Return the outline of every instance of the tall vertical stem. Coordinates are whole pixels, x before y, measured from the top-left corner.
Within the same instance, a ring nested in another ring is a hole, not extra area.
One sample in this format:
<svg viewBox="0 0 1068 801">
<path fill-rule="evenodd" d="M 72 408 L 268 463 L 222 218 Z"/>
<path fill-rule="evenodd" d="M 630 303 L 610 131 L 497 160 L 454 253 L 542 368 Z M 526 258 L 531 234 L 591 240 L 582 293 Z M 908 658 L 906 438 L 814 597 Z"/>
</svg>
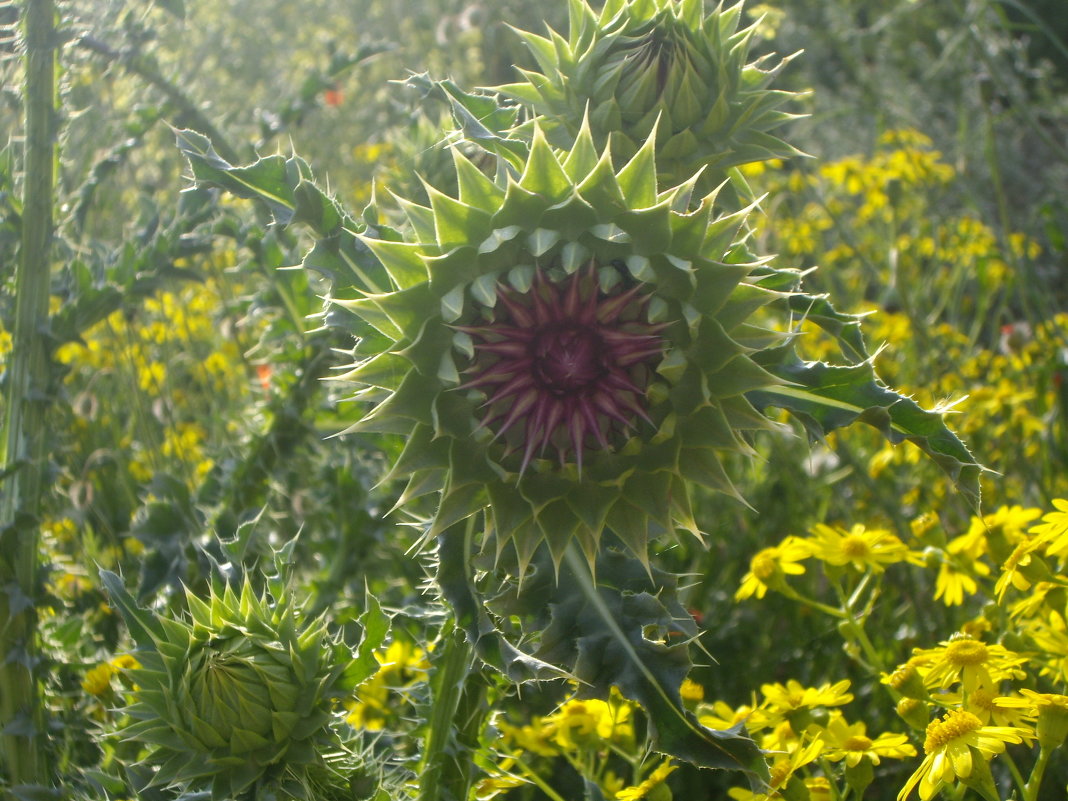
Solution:
<svg viewBox="0 0 1068 801">
<path fill-rule="evenodd" d="M 461 752 L 475 740 L 482 720 L 477 714 L 472 718 L 470 709 L 463 709 L 465 696 L 472 688 L 471 676 L 474 659 L 474 649 L 467 639 L 462 626 L 451 620 L 442 629 L 443 646 L 440 655 L 435 657 L 435 671 L 431 679 L 432 707 L 427 724 L 419 773 L 418 801 L 441 801 L 445 799 L 467 799 L 473 774 L 471 759 Z M 470 516 L 462 532 L 456 526 L 442 534 L 442 547 L 462 548 L 465 563 L 472 546 L 476 516 Z"/>
<path fill-rule="evenodd" d="M 56 145 L 55 60 L 55 10 L 53 0 L 26 0 L 24 7 L 25 77 L 25 157 L 20 259 L 16 269 L 16 305 L 13 332 L 14 348 L 7 372 L 5 427 L 0 461 L 7 476 L 0 493 L 0 733 L 0 749 L 7 778 L 13 783 L 49 784 L 48 772 L 43 750 L 43 707 L 37 680 L 36 618 L 38 530 L 36 520 L 42 488 L 45 451 L 44 399 L 49 395 L 49 358 L 45 332 L 48 314 Z"/>
</svg>

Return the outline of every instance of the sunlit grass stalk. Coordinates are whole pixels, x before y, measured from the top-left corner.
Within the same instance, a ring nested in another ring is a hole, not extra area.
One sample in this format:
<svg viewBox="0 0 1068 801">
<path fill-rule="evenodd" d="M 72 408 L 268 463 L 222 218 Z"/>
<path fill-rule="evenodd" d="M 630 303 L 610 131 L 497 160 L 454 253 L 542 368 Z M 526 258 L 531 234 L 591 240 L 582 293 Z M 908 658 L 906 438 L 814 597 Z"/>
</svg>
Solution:
<svg viewBox="0 0 1068 801">
<path fill-rule="evenodd" d="M 0 505 L 0 622 L 0 729 L 6 732 L 0 741 L 6 775 L 13 783 L 48 784 L 48 766 L 43 750 L 43 711 L 36 674 L 36 621 L 38 530 L 36 519 L 44 480 L 45 434 L 44 407 L 48 396 L 49 360 L 46 332 L 48 312 L 56 150 L 55 9 L 52 0 L 27 0 L 24 6 L 25 84 L 25 171 L 20 260 L 17 266 L 14 350 L 7 371 L 7 391 L 2 462 L 4 472 L 14 469 L 4 482 Z"/>
</svg>

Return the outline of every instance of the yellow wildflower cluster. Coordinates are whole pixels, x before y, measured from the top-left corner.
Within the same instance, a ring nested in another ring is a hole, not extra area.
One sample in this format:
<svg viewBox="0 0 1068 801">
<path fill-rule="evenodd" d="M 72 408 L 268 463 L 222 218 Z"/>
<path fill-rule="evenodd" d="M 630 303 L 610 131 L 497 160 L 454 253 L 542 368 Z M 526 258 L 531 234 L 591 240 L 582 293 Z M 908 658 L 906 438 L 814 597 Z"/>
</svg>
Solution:
<svg viewBox="0 0 1068 801">
<path fill-rule="evenodd" d="M 1036 684 L 1064 688 L 1068 683 L 1068 631 L 1065 626 L 1065 572 L 1068 567 L 1068 501 L 1057 499 L 1052 512 L 1018 506 L 1002 507 L 985 516 L 973 518 L 968 530 L 937 550 L 940 562 L 936 593 L 947 605 L 958 605 L 967 597 L 987 601 L 985 616 L 964 626 L 963 630 L 932 648 L 915 648 L 910 659 L 882 678 L 899 700 L 898 713 L 915 728 L 925 730 L 925 757 L 900 792 L 902 800 L 916 788 L 922 801 L 933 798 L 942 788 L 966 785 L 988 798 L 996 796 L 989 762 L 1005 750 L 1006 744 L 1039 742 L 1044 749 L 1060 746 L 1068 734 L 1068 695 L 1035 691 Z M 933 530 L 924 526 L 921 536 L 931 536 Z"/>
<path fill-rule="evenodd" d="M 397 638 L 385 649 L 374 654 L 380 666 L 379 670 L 357 688 L 356 697 L 346 704 L 348 722 L 356 728 L 373 731 L 379 731 L 399 721 L 405 710 L 411 708 L 411 694 L 415 687 L 425 681 L 430 667 L 426 651 L 407 640 Z"/>
<path fill-rule="evenodd" d="M 106 447 L 111 459 L 124 467 L 130 483 L 146 484 L 161 470 L 184 481 L 193 489 L 200 484 L 215 464 L 207 443 L 218 446 L 221 432 L 207 429 L 202 421 L 218 419 L 218 409 L 245 406 L 254 398 L 252 368 L 246 364 L 238 334 L 248 333 L 227 315 L 229 286 L 220 280 L 212 279 L 151 295 L 136 311 L 118 310 L 82 334 L 82 340 L 59 346 L 54 359 L 69 368 L 64 382 L 74 399 L 72 426 L 78 434 L 71 454 L 72 468 L 90 483 L 114 482 L 114 474 L 100 475 L 103 465 L 93 457 Z M 220 254 L 218 268 L 225 267 L 235 256 Z M 77 465 L 78 454 L 84 455 L 86 466 Z"/>
<path fill-rule="evenodd" d="M 808 785 L 811 799 L 823 789 L 831 797 L 843 771 L 853 771 L 863 764 L 869 767 L 879 765 L 883 759 L 901 759 L 913 756 L 917 753 L 905 734 L 885 732 L 870 737 L 866 724 L 860 721 L 850 722 L 840 708 L 854 700 L 848 679 L 812 687 L 791 679 L 784 683 L 765 684 L 761 688 L 763 701 L 733 709 L 723 701 L 698 705 L 698 720 L 710 729 L 725 729 L 742 723 L 760 746 L 772 755 L 768 793 L 759 793 L 745 788 L 732 788 L 728 795 L 737 801 L 762 801 L 784 797 L 781 793 L 791 781 Z"/>
<path fill-rule="evenodd" d="M 987 762 L 1003 751 L 1006 743 L 1032 742 L 1036 737 L 1034 703 L 1019 692 L 1007 696 L 1002 689 L 1006 683 L 1025 679 L 1028 656 L 1012 651 L 997 643 L 988 643 L 967 634 L 960 633 L 930 649 L 915 648 L 912 658 L 883 679 L 902 698 L 898 711 L 913 726 L 924 729 L 924 759 L 902 788 L 898 798 L 903 799 L 918 787 L 921 799 L 930 799 L 944 786 L 959 781 L 984 793 L 994 785 Z"/>
<path fill-rule="evenodd" d="M 202 284 L 188 286 L 177 292 L 162 291 L 144 301 L 142 309 L 130 319 L 122 309 L 113 313 L 84 334 L 84 342 L 72 342 L 60 347 L 55 354 L 56 360 L 80 372 L 91 371 L 125 374 L 133 378 L 139 390 L 152 398 L 166 395 L 180 399 L 196 389 L 209 393 L 240 391 L 246 385 L 239 344 L 234 340 L 219 336 L 219 312 L 226 306 L 218 283 L 210 280 Z"/>
<path fill-rule="evenodd" d="M 112 677 L 123 676 L 123 671 L 139 668 L 140 664 L 135 657 L 129 654 L 124 654 L 115 657 L 92 668 L 86 672 L 81 684 L 83 690 L 88 694 L 95 697 L 104 697 L 109 695 L 113 692 Z"/>
<path fill-rule="evenodd" d="M 1058 454 L 1068 443 L 1068 399 L 1063 388 L 1066 371 L 1063 350 L 1068 328 L 1068 315 L 1060 314 L 1037 327 L 1021 324 L 1005 326 L 995 350 L 972 347 L 964 335 L 943 324 L 924 334 L 930 343 L 932 356 L 910 366 L 908 359 L 886 358 L 887 378 L 901 390 L 914 393 L 921 404 L 935 407 L 953 398 L 953 426 L 981 462 L 999 473 L 995 488 L 1002 497 L 1029 497 L 1039 485 L 1058 495 L 1068 493 L 1068 472 L 1056 469 Z M 926 469 L 916 448 L 876 444 L 868 461 L 871 477 L 909 487 L 905 503 L 916 508 L 937 508 L 944 499 L 944 487 L 935 482 L 916 482 L 917 471 Z M 918 335 L 903 315 L 878 314 L 872 317 L 874 341 L 887 343 L 891 352 L 900 355 Z"/>
<path fill-rule="evenodd" d="M 774 163 L 747 166 L 741 169 L 771 195 L 767 206 L 775 210 L 766 221 L 770 249 L 808 264 L 818 263 L 827 268 L 861 266 L 875 284 L 893 287 L 900 281 L 916 279 L 927 283 L 942 265 L 953 265 L 952 273 L 991 290 L 999 289 L 999 283 L 1012 278 L 1011 263 L 1039 256 L 1040 245 L 1019 233 L 1011 233 L 1004 249 L 993 229 L 971 215 L 947 216 L 936 207 L 939 195 L 956 179 L 955 171 L 932 146 L 931 140 L 919 131 L 904 129 L 883 133 L 870 156 L 852 156 L 829 162 L 813 173 L 799 167 L 786 171 Z"/>
<path fill-rule="evenodd" d="M 476 788 L 476 798 L 492 798 L 522 784 L 534 784 L 543 788 L 556 763 L 563 761 L 584 779 L 597 785 L 605 798 L 617 801 L 638 801 L 642 799 L 671 799 L 671 794 L 665 783 L 678 766 L 671 758 L 654 760 L 647 738 L 637 736 L 647 727 L 636 725 L 639 707 L 614 689 L 607 700 L 572 698 L 562 703 L 549 715 L 533 716 L 524 722 L 514 722 L 499 714 L 494 724 L 500 735 L 497 748 L 502 756 Z M 695 702 L 697 695 L 703 695 L 703 688 L 692 681 L 683 687 L 684 696 Z"/>
<path fill-rule="evenodd" d="M 1046 749 L 1060 746 L 1068 735 L 1068 696 L 1043 690 L 1068 687 L 1068 592 L 1068 500 L 1056 499 L 1050 512 L 1018 505 L 1002 506 L 983 516 L 972 516 L 964 533 L 948 538 L 937 515 L 922 515 L 913 522 L 908 542 L 885 531 L 856 524 L 849 529 L 817 523 L 806 537 L 788 536 L 778 545 L 757 552 L 735 598 L 762 597 L 770 589 L 838 620 L 848 653 L 871 671 L 883 658 L 863 629 L 876 598 L 885 597 L 880 583 L 888 564 L 901 563 L 935 573 L 933 596 L 951 608 L 968 602 L 985 613 L 934 647 L 915 647 L 909 659 L 881 676 L 897 706 L 898 715 L 916 732 L 923 732 L 924 758 L 900 790 L 899 800 L 917 791 L 924 801 L 945 790 L 968 786 L 987 798 L 997 797 L 989 763 L 1009 745 L 1039 743 Z M 835 776 L 826 770 L 828 763 L 845 762 L 844 781 L 859 793 L 871 774 L 856 771 L 863 757 L 874 765 L 881 756 L 907 757 L 916 754 L 906 735 L 869 736 L 862 724 L 851 723 L 836 709 L 851 700 L 847 683 L 808 688 L 792 680 L 783 685 L 764 685 L 762 702 L 734 709 L 721 702 L 699 705 L 702 724 L 720 729 L 743 723 L 765 749 L 777 753 L 772 765 L 773 791 L 822 779 L 836 794 Z M 808 597 L 786 577 L 803 575 L 807 558 L 821 562 L 825 579 L 838 590 L 839 607 Z M 736 800 L 783 797 L 755 795 L 740 789 L 730 792 Z"/>
<path fill-rule="evenodd" d="M 842 568 L 859 574 L 867 572 L 882 573 L 889 565 L 897 563 L 924 564 L 923 554 L 909 548 L 902 540 L 888 530 L 880 528 L 869 528 L 862 524 L 854 524 L 849 530 L 820 523 L 814 526 L 807 537 L 787 536 L 779 545 L 762 549 L 752 558 L 749 571 L 744 575 L 740 586 L 735 595 L 735 600 L 744 600 L 751 597 L 764 598 L 769 588 L 789 595 L 792 591 L 786 580 L 787 575 L 802 575 L 806 568 L 800 563 L 809 558 L 818 559 L 828 569 Z"/>
</svg>

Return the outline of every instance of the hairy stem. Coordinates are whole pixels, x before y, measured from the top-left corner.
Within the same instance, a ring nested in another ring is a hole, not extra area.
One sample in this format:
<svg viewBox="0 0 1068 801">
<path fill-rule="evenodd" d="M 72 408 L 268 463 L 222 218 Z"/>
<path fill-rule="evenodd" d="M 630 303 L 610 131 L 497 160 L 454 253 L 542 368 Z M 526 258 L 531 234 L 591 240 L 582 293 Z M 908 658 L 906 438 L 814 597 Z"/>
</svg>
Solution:
<svg viewBox="0 0 1068 801">
<path fill-rule="evenodd" d="M 443 650 L 441 657 L 436 660 L 436 670 L 431 682 L 432 704 L 425 737 L 423 758 L 421 762 L 418 801 L 442 801 L 447 798 L 467 799 L 471 783 L 472 763 L 456 747 L 459 732 L 468 728 L 461 719 L 461 702 L 464 698 L 474 659 L 474 649 L 467 640 L 463 628 L 450 621 L 442 632 Z M 469 518 L 463 534 L 465 552 L 470 552 L 475 516 Z M 471 710 L 464 710 L 469 718 Z"/>
<path fill-rule="evenodd" d="M 4 435 L 0 464 L 7 475 L 0 498 L 0 726 L 0 757 L 11 783 L 48 784 L 48 770 L 43 750 L 43 711 L 37 679 L 36 624 L 38 529 L 36 522 L 44 480 L 45 434 L 44 410 L 49 394 L 49 356 L 46 336 L 50 282 L 50 258 L 53 229 L 53 199 L 56 153 L 55 11 L 53 0 L 27 0 L 24 10 L 25 80 L 25 177 L 19 263 L 16 268 L 16 304 L 13 336 L 14 348 L 8 369 Z"/>
</svg>

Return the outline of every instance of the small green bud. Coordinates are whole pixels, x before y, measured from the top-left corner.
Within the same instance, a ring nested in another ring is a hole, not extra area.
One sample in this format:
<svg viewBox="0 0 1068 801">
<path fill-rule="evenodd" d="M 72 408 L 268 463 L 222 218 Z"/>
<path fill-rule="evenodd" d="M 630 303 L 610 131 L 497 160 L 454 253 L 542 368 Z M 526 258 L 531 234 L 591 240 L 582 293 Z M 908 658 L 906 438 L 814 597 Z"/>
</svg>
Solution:
<svg viewBox="0 0 1068 801">
<path fill-rule="evenodd" d="M 927 705 L 923 701 L 913 698 L 901 698 L 896 707 L 896 712 L 910 727 L 918 731 L 925 731 L 930 721 L 930 716 Z"/>
<path fill-rule="evenodd" d="M 856 794 L 858 798 L 862 797 L 868 786 L 872 783 L 874 776 L 873 766 L 870 760 L 865 756 L 852 766 L 847 765 L 845 773 L 845 780 L 848 785 Z"/>
<path fill-rule="evenodd" d="M 921 677 L 913 664 L 905 663 L 893 671 L 886 679 L 886 684 L 906 698 L 921 700 L 927 699 L 928 694 Z"/>
<path fill-rule="evenodd" d="M 989 801 L 997 801 L 1001 798 L 994 781 L 987 758 L 976 747 L 970 746 L 972 761 L 972 770 L 968 776 L 958 776 L 961 782 Z"/>
<path fill-rule="evenodd" d="M 1036 733 L 1040 747 L 1044 749 L 1051 749 L 1060 747 L 1068 737 L 1068 696 L 1060 695 L 1047 695 L 1042 697 L 1048 701 L 1038 705 L 1038 718 L 1036 724 Z"/>
</svg>

